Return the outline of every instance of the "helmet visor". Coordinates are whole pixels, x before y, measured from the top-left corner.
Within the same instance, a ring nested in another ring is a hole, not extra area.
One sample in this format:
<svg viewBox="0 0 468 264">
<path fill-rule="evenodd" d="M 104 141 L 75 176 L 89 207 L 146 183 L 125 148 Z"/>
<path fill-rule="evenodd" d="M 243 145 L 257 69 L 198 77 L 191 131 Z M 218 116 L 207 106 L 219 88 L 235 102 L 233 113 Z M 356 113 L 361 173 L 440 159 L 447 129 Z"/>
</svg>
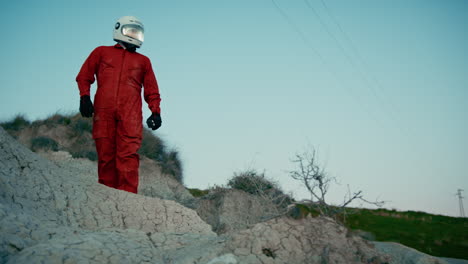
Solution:
<svg viewBox="0 0 468 264">
<path fill-rule="evenodd" d="M 124 25 L 122 28 L 122 34 L 125 36 L 127 36 L 140 41 L 143 42 L 144 40 L 144 35 L 143 28 L 137 25 Z"/>
</svg>

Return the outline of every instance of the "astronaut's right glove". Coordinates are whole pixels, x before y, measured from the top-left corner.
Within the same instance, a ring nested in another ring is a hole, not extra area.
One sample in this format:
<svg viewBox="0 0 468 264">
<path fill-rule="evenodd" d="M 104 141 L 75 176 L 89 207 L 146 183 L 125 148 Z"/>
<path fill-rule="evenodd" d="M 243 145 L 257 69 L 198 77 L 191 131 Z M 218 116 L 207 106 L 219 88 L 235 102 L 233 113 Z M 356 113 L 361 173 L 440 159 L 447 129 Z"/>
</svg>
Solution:
<svg viewBox="0 0 468 264">
<path fill-rule="evenodd" d="M 80 97 L 80 107 L 79 109 L 82 116 L 83 117 L 92 117 L 93 111 L 94 113 L 94 108 L 89 95 L 84 95 Z"/>
<path fill-rule="evenodd" d="M 148 127 L 152 129 L 152 130 L 156 130 L 161 126 L 162 122 L 160 114 L 159 114 L 155 112 L 147 119 L 147 123 Z"/>
</svg>

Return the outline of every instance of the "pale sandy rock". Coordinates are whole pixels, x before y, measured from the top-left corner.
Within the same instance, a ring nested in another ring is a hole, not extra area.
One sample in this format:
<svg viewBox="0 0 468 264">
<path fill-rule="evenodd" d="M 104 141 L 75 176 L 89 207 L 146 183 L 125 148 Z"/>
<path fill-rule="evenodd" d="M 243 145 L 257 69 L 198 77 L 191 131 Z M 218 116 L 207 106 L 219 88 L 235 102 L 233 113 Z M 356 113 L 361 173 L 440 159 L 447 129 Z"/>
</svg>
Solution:
<svg viewBox="0 0 468 264">
<path fill-rule="evenodd" d="M 0 192 L 1 250 L 0 255 L 3 261 L 10 257 L 20 263 L 22 258 L 29 259 L 31 254 L 54 258 L 59 256 L 63 252 L 70 252 L 71 256 L 75 256 L 75 242 L 70 242 L 68 234 L 77 232 L 83 241 L 92 241 L 92 244 L 79 242 L 88 245 L 87 254 L 98 254 L 91 248 L 109 239 L 125 240 L 125 236 L 118 233 L 124 230 L 133 230 L 141 233 L 139 240 L 149 242 L 148 233 L 189 233 L 211 236 L 216 235 L 211 231 L 211 227 L 200 219 L 196 212 L 172 201 L 138 195 L 106 187 L 96 182 L 96 176 L 89 167 L 59 166 L 37 155 L 18 143 L 0 127 Z M 106 232 L 102 233 L 105 229 L 117 229 L 121 231 Z M 90 161 L 83 160 L 77 163 L 85 164 Z M 65 234 L 65 237 L 56 237 L 57 234 Z M 13 258 L 16 251 L 19 259 Z M 121 241 L 116 244 L 128 242 Z"/>
<path fill-rule="evenodd" d="M 468 264 L 468 260 L 461 259 L 447 258 L 440 258 L 440 259 L 445 261 L 446 262 L 450 264 Z"/>
<path fill-rule="evenodd" d="M 110 188 L 97 183 L 94 162 L 82 159 L 72 159 L 64 152 L 52 154 L 54 163 L 31 152 L 8 135 L 0 127 L 0 263 L 141 263 L 208 264 L 305 263 L 347 263 L 360 263 L 373 264 L 382 263 L 446 264 L 440 260 L 400 245 L 376 243 L 377 247 L 357 236 L 351 236 L 345 228 L 328 218 L 315 218 L 309 217 L 297 220 L 285 217 L 280 217 L 256 224 L 270 214 L 254 212 L 259 208 L 249 196 L 234 192 L 224 195 L 222 203 L 215 199 L 213 219 L 219 223 L 230 225 L 230 232 L 223 235 L 216 235 L 194 210 L 185 207 L 174 201 L 138 195 Z M 250 213 L 252 218 L 241 219 Z"/>
<path fill-rule="evenodd" d="M 387 257 L 376 250 L 365 241 L 357 237 L 347 237 L 347 230 L 342 226 L 330 219 L 326 218 L 315 218 L 309 217 L 299 220 L 284 217 L 257 224 L 253 227 L 239 232 L 232 235 L 231 239 L 227 241 L 226 248 L 232 251 L 237 257 L 240 263 L 352 263 L 385 263 Z"/>
<path fill-rule="evenodd" d="M 163 259 L 160 251 L 155 249 L 148 238 L 141 231 L 131 230 L 124 230 L 102 231 L 93 232 L 81 230 L 79 231 L 65 233 L 67 236 L 62 235 L 50 238 L 25 249 L 10 258 L 7 263 L 92 263 L 157 263 Z"/>
<path fill-rule="evenodd" d="M 206 264 L 236 264 L 238 263 L 236 257 L 232 254 L 228 254 L 224 255 L 217 257 L 213 259 L 209 262 Z"/>
<path fill-rule="evenodd" d="M 164 174 L 161 170 L 161 166 L 155 161 L 141 155 L 140 158 L 140 175 L 139 194 L 151 197 L 155 197 L 168 200 L 173 200 L 191 208 L 195 208 L 197 200 L 189 193 L 184 186 L 170 175 Z M 61 148 L 69 149 L 72 145 L 76 145 L 78 139 L 72 135 L 75 131 L 69 126 L 57 124 L 52 127 L 45 125 L 35 126 L 31 126 L 15 132 L 18 141 L 27 147 L 31 147 L 31 139 L 38 137 L 47 137 L 56 141 Z M 40 155 L 52 161 L 61 167 L 66 167 L 71 166 L 77 168 L 86 167 L 85 171 L 91 169 L 92 173 L 92 179 L 96 180 L 97 162 L 86 162 L 87 159 L 73 159 L 69 153 L 65 151 L 49 152 L 45 152 L 39 151 Z M 86 139 L 85 143 L 88 147 L 95 146 L 90 133 L 87 132 L 80 135 L 80 140 Z"/>
<path fill-rule="evenodd" d="M 138 193 L 145 196 L 154 197 L 168 200 L 172 200 L 182 204 L 187 207 L 192 208 L 196 207 L 197 201 L 188 191 L 183 185 L 172 177 L 161 172 L 160 168 L 155 161 L 142 156 L 140 156 L 139 180 Z M 97 181 L 97 163 L 84 158 L 74 158 L 66 151 L 49 152 L 49 151 L 37 153 L 41 156 L 48 159 L 60 167 L 68 169 L 71 167 L 78 172 L 84 177 L 91 181 Z"/>
<path fill-rule="evenodd" d="M 391 242 L 372 242 L 379 250 L 386 253 L 392 257 L 390 264 L 448 264 L 449 262 L 440 258 L 437 258 L 418 251 L 400 244 Z"/>
<path fill-rule="evenodd" d="M 214 231 L 221 234 L 245 229 L 255 224 L 269 219 L 277 215 L 278 211 L 275 205 L 270 200 L 243 192 L 244 191 L 233 189 L 221 189 L 213 192 L 203 197 L 200 200 L 198 204 L 197 211 L 201 218 L 212 226 Z"/>
<path fill-rule="evenodd" d="M 163 199 L 176 201 L 190 208 L 195 208 L 197 205 L 197 201 L 184 186 L 170 175 L 162 173 L 159 165 L 155 161 L 140 155 L 140 182 L 138 190 L 139 194 L 151 197 L 155 197 Z"/>
</svg>

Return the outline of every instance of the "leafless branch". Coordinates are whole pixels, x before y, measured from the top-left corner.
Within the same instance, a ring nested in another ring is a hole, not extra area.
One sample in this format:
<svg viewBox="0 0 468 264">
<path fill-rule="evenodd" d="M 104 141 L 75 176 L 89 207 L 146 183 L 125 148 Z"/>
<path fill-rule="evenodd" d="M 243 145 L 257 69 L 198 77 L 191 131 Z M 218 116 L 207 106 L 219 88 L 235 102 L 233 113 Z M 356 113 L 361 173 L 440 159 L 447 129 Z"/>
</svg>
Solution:
<svg viewBox="0 0 468 264">
<path fill-rule="evenodd" d="M 345 196 L 342 204 L 337 206 L 332 206 L 326 203 L 326 194 L 328 193 L 331 182 L 333 181 L 337 182 L 335 178 L 326 174 L 324 169 L 317 163 L 317 151 L 312 147 L 310 150 L 305 152 L 302 154 L 296 154 L 292 162 L 296 164 L 297 169 L 289 172 L 290 176 L 294 179 L 302 183 L 309 192 L 311 196 L 310 203 L 315 208 L 319 210 L 320 214 L 328 216 L 334 216 L 337 214 L 343 213 L 349 204 L 356 200 L 360 200 L 366 203 L 381 207 L 385 202 L 376 200 L 375 203 L 364 199 L 361 189 L 353 194 L 352 195 L 348 185 L 348 192 Z"/>
</svg>

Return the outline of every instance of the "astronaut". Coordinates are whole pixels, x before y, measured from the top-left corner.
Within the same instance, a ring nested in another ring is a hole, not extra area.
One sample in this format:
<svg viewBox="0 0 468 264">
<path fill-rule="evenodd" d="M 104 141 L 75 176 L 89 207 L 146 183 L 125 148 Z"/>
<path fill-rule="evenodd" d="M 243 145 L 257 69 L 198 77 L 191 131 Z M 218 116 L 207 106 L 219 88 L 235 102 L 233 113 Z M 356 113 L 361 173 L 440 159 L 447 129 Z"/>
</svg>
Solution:
<svg viewBox="0 0 468 264">
<path fill-rule="evenodd" d="M 152 114 L 147 120 L 148 127 L 156 131 L 161 125 L 160 94 L 156 78 L 149 58 L 135 51 L 142 46 L 144 39 L 144 26 L 137 18 L 130 16 L 124 16 L 118 20 L 114 27 L 113 38 L 117 43 L 113 46 L 101 46 L 94 49 L 82 66 L 80 71 L 76 78 L 80 94 L 80 112 L 83 117 L 93 117 L 93 125 L 92 136 L 95 141 L 98 158 L 98 182 L 110 187 L 130 192 L 137 193 L 139 178 L 138 172 L 139 166 L 139 156 L 137 152 L 141 145 L 142 137 L 142 108 L 141 91 L 144 86 L 143 96 Z M 94 107 L 90 97 L 90 87 L 97 79 L 97 88 L 94 100 Z"/>
</svg>

